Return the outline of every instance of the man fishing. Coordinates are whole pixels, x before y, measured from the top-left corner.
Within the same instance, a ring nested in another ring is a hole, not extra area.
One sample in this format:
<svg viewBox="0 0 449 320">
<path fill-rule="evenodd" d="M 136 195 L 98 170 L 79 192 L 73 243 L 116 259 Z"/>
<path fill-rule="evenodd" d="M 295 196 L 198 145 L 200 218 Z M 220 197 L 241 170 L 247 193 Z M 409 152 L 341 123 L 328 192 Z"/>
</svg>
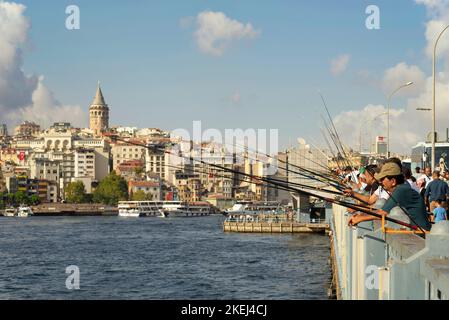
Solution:
<svg viewBox="0 0 449 320">
<path fill-rule="evenodd" d="M 376 165 L 369 165 L 361 169 L 361 171 L 369 188 L 369 195 L 365 195 L 360 193 L 358 193 L 351 189 L 344 190 L 345 194 L 352 197 L 357 200 L 360 200 L 370 205 L 374 205 L 379 198 L 387 200 L 389 197 L 388 193 L 380 187 L 376 180 L 374 176 L 379 170 Z"/>
<path fill-rule="evenodd" d="M 375 174 L 375 179 L 380 182 L 385 189 L 392 194 L 385 204 L 377 213 L 383 216 L 387 216 L 393 208 L 398 206 L 398 204 L 408 212 L 413 221 L 415 221 L 418 226 L 425 230 L 430 230 L 431 225 L 427 218 L 426 208 L 423 200 L 418 193 L 413 190 L 408 183 L 405 183 L 405 179 L 401 169 L 396 163 L 391 162 L 384 164 L 380 172 Z M 354 226 L 361 222 L 380 219 L 375 217 L 362 213 L 354 215 L 350 218 L 348 223 L 350 226 Z"/>
</svg>

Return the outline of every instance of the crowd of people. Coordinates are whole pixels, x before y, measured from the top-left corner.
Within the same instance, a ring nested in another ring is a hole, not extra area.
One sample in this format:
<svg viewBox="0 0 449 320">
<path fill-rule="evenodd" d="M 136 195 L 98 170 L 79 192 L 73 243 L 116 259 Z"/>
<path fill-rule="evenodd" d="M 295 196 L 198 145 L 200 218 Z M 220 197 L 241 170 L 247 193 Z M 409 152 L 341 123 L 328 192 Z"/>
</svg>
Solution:
<svg viewBox="0 0 449 320">
<path fill-rule="evenodd" d="M 394 208 L 399 207 L 408 217 L 411 224 L 427 231 L 430 230 L 432 224 L 448 219 L 447 215 L 449 194 L 449 172 L 432 171 L 429 167 L 422 169 L 417 167 L 414 175 L 409 168 L 403 168 L 401 160 L 397 158 L 391 158 L 379 165 L 369 165 L 358 169 L 354 169 L 348 166 L 343 170 L 338 170 L 339 177 L 342 179 L 342 183 L 348 186 L 344 192 L 362 204 L 376 209 L 379 215 L 388 216 Z M 371 214 L 356 212 L 350 209 L 353 214 L 349 221 L 349 225 L 356 225 L 363 221 L 379 219 Z"/>
</svg>

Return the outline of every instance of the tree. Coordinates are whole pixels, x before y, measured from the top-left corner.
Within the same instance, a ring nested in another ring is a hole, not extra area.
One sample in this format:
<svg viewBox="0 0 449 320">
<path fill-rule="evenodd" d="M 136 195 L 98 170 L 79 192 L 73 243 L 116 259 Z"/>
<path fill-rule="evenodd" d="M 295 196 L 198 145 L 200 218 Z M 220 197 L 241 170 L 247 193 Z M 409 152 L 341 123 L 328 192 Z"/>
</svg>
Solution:
<svg viewBox="0 0 449 320">
<path fill-rule="evenodd" d="M 77 182 L 73 182 L 69 183 L 66 189 L 65 194 L 67 202 L 72 203 L 82 203 L 86 202 L 86 193 L 83 182 L 81 181 L 75 181 Z"/>
<path fill-rule="evenodd" d="M 7 195 L 7 199 L 6 201 L 9 206 L 11 206 L 15 204 L 15 194 L 11 193 L 8 193 Z"/>
<path fill-rule="evenodd" d="M 113 170 L 108 176 L 101 181 L 97 188 L 94 192 L 93 200 L 97 203 L 102 203 L 108 205 L 117 205 L 118 201 L 127 200 L 128 198 L 128 189 L 127 182 L 122 177 L 117 175 Z"/>
<path fill-rule="evenodd" d="M 147 200 L 145 192 L 142 190 L 138 190 L 138 191 L 132 194 L 132 200 L 135 201 L 143 201 Z"/>
<path fill-rule="evenodd" d="M 22 191 L 19 191 L 15 193 L 14 198 L 16 203 L 20 205 L 28 202 L 28 197 L 26 193 Z"/>
<path fill-rule="evenodd" d="M 40 200 L 38 196 L 37 195 L 33 195 L 30 197 L 30 201 L 29 201 L 32 205 L 36 205 L 40 203 Z"/>
</svg>

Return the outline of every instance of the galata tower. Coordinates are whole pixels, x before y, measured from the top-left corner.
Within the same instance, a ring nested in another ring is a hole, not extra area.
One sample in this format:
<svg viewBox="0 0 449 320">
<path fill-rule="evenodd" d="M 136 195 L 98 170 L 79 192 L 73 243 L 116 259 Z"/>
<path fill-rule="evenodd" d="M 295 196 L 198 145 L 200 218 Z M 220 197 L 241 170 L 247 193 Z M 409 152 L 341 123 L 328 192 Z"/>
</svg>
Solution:
<svg viewBox="0 0 449 320">
<path fill-rule="evenodd" d="M 98 83 L 96 94 L 92 103 L 89 109 L 89 118 L 90 128 L 93 132 L 95 136 L 101 136 L 102 132 L 106 131 L 109 126 L 109 110 L 108 106 L 105 101 L 100 87 L 100 83 Z"/>
</svg>

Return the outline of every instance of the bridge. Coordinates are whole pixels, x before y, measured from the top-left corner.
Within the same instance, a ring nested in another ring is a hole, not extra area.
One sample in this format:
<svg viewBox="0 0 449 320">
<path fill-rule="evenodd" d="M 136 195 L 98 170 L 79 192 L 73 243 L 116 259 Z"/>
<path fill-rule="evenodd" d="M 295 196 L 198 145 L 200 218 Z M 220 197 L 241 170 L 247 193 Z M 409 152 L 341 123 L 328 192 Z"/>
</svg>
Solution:
<svg viewBox="0 0 449 320">
<path fill-rule="evenodd" d="M 332 283 L 329 293 L 329 297 L 346 300 L 449 300 L 449 221 L 445 221 L 434 224 L 431 231 L 424 239 L 422 236 L 392 229 L 379 220 L 360 223 L 358 227 L 348 227 L 348 220 L 350 215 L 343 206 L 334 205 L 332 209 L 332 217 L 330 223 L 330 233 L 332 276 Z"/>
</svg>

